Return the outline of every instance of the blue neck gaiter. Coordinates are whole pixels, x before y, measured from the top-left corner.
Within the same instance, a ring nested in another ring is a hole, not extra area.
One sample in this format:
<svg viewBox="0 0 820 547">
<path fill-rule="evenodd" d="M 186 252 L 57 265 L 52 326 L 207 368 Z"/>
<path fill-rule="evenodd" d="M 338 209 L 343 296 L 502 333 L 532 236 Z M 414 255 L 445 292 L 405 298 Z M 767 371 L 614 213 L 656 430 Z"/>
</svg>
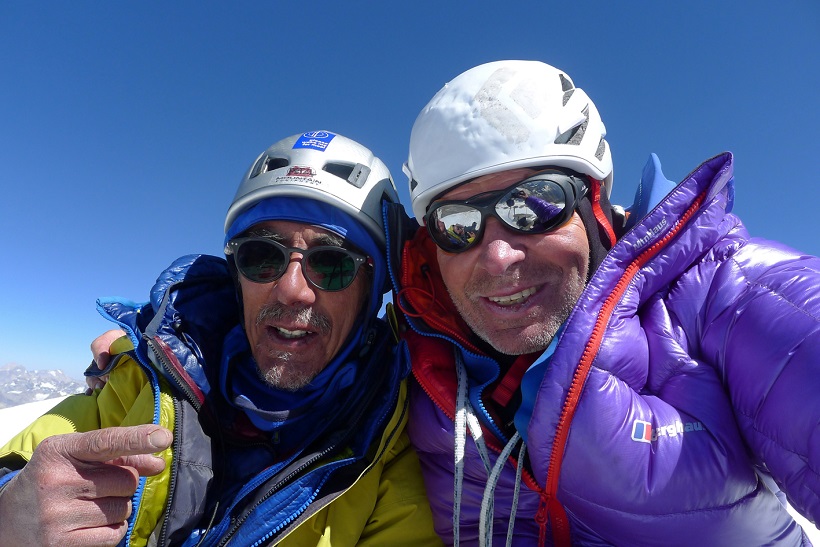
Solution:
<svg viewBox="0 0 820 547">
<path fill-rule="evenodd" d="M 310 443 L 323 429 L 320 424 L 328 423 L 337 401 L 349 396 L 350 389 L 356 382 L 359 370 L 356 362 L 339 359 L 333 361 L 312 380 L 310 384 L 295 392 L 281 390 L 266 384 L 259 376 L 256 363 L 252 356 L 244 330 L 239 325 L 226 336 L 220 379 L 220 389 L 226 401 L 245 414 L 257 428 L 270 433 L 272 442 L 278 446 L 278 450 L 284 453 L 291 453 Z"/>
</svg>

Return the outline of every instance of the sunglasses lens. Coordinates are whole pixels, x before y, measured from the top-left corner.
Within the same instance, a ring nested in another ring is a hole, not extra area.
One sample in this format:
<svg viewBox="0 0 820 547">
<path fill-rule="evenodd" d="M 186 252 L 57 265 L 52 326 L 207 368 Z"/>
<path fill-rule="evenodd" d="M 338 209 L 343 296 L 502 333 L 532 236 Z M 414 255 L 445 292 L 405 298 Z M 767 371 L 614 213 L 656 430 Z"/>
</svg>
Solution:
<svg viewBox="0 0 820 547">
<path fill-rule="evenodd" d="M 258 283 L 270 283 L 280 278 L 286 270 L 290 262 L 291 253 L 300 253 L 302 257 L 302 273 L 312 284 L 321 289 L 329 291 L 337 291 L 348 287 L 354 280 L 360 265 L 366 262 L 365 258 L 343 248 L 326 246 L 307 249 L 291 248 L 285 247 L 271 239 L 250 237 L 245 239 L 241 238 L 231 244 L 237 268 L 245 278 Z"/>
<path fill-rule="evenodd" d="M 466 251 L 482 238 L 484 228 L 483 223 L 488 216 L 494 216 L 511 230 L 521 233 L 542 233 L 552 230 L 566 222 L 574 209 L 575 203 L 567 204 L 568 195 L 571 200 L 574 195 L 568 184 L 559 180 L 569 178 L 559 173 L 537 178 L 533 177 L 507 189 L 483 193 L 463 201 L 446 201 L 438 205 L 434 204 L 426 219 L 427 229 L 437 245 L 447 252 L 456 253 Z"/>
<path fill-rule="evenodd" d="M 497 217 L 516 231 L 531 233 L 541 233 L 549 230 L 559 225 L 565 220 L 566 198 L 564 190 L 557 184 L 548 180 L 534 180 L 525 182 L 508 190 L 496 203 L 495 210 Z"/>
<path fill-rule="evenodd" d="M 427 220 L 429 231 L 437 245 L 447 252 L 460 252 L 469 248 L 476 240 L 482 224 L 481 211 L 467 204 L 454 203 L 444 205 L 435 209 Z"/>
<path fill-rule="evenodd" d="M 307 269 L 311 281 L 323 289 L 332 291 L 344 289 L 352 283 L 357 271 L 357 264 L 353 257 L 343 250 L 322 249 L 312 253 L 308 256 Z"/>
<path fill-rule="evenodd" d="M 287 264 L 287 258 L 284 251 L 272 243 L 261 240 L 248 240 L 239 245 L 236 254 L 236 264 L 241 273 L 249 280 L 260 283 L 272 282 L 280 277 L 284 271 Z"/>
</svg>

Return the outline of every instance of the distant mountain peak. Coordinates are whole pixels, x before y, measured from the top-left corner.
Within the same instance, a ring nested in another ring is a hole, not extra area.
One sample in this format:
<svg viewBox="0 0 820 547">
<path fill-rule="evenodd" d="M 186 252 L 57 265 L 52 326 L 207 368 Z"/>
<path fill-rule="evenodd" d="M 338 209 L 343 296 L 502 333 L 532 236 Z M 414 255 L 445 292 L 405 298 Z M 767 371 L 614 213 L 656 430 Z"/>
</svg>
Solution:
<svg viewBox="0 0 820 547">
<path fill-rule="evenodd" d="M 77 393 L 83 392 L 85 388 L 83 384 L 69 377 L 60 370 L 28 370 L 20 364 L 10 363 L 0 367 L 0 408 L 6 408 L 57 397 L 61 397 Z"/>
</svg>

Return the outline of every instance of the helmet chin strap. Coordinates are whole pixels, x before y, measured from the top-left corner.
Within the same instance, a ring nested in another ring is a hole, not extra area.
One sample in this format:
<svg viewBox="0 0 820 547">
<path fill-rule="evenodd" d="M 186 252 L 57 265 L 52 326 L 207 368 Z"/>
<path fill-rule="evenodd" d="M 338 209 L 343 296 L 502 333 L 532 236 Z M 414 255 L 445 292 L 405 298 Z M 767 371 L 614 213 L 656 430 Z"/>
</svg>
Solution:
<svg viewBox="0 0 820 547">
<path fill-rule="evenodd" d="M 591 191 L 586 193 L 577 206 L 577 210 L 586 229 L 587 236 L 590 249 L 589 262 L 589 269 L 587 277 L 587 283 L 616 241 L 616 237 L 613 227 L 612 207 L 606 195 L 606 191 L 601 191 L 600 185 L 598 181 L 593 180 Z"/>
</svg>

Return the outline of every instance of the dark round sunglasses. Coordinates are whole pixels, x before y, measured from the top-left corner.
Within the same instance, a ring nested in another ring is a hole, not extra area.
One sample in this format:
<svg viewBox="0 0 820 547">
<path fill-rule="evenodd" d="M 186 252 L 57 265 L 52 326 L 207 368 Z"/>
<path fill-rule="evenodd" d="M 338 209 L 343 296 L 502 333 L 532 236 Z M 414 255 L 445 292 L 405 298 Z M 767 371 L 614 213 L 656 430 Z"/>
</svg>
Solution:
<svg viewBox="0 0 820 547">
<path fill-rule="evenodd" d="M 228 242 L 225 249 L 226 255 L 232 255 L 237 270 L 247 279 L 256 283 L 270 283 L 280 278 L 289 266 L 291 253 L 298 253 L 302 255 L 301 265 L 303 277 L 314 286 L 325 291 L 339 291 L 345 289 L 353 282 L 360 266 L 367 262 L 367 257 L 344 248 L 333 246 L 317 246 L 306 249 L 287 247 L 270 238 L 257 236 L 235 238 Z"/>
<path fill-rule="evenodd" d="M 487 217 L 492 216 L 513 232 L 527 234 L 541 234 L 556 229 L 568 221 L 580 200 L 587 191 L 586 179 L 579 175 L 556 170 L 546 170 L 504 189 L 482 193 L 464 200 L 445 200 L 433 202 L 424 218 L 429 233 L 436 245 L 446 252 L 457 253 L 467 251 L 482 240 Z"/>
</svg>

